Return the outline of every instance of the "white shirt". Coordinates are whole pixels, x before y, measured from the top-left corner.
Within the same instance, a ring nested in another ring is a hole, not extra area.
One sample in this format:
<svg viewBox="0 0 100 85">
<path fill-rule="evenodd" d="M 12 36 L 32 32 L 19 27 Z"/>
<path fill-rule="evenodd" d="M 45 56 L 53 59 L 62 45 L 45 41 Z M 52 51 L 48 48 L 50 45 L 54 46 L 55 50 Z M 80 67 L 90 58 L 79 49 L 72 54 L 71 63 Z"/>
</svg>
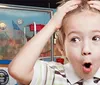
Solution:
<svg viewBox="0 0 100 85">
<path fill-rule="evenodd" d="M 64 64 L 66 76 L 72 85 L 77 82 L 81 80 L 77 75 L 74 70 L 71 64 L 69 63 L 65 65 Z M 83 81 L 83 85 L 100 85 L 100 82 L 97 83 L 99 84 L 95 84 L 93 78 Z M 99 69 L 94 76 L 95 77 L 100 78 L 100 67 Z"/>
<path fill-rule="evenodd" d="M 38 60 L 35 65 L 34 68 L 34 74 L 31 82 L 30 85 L 78 85 L 74 83 L 78 82 L 80 80 L 81 80 L 77 75 L 72 67 L 70 63 L 64 65 L 54 62 L 47 62 Z M 93 79 L 90 79 L 85 81 L 84 80 L 83 85 L 100 85 L 100 84 L 95 84 L 93 81 Z M 100 69 L 99 69 L 94 76 L 100 78 Z"/>
</svg>

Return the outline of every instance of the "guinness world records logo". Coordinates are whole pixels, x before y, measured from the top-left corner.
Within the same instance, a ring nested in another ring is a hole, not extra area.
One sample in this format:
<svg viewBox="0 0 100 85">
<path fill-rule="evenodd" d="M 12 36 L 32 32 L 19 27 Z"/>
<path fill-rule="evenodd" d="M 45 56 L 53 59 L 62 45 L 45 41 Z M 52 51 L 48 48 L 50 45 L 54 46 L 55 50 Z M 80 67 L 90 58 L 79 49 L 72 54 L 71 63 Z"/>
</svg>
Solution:
<svg viewBox="0 0 100 85">
<path fill-rule="evenodd" d="M 0 70 L 0 85 L 6 85 L 9 81 L 9 76 L 7 72 L 5 70 L 1 69 Z"/>
</svg>

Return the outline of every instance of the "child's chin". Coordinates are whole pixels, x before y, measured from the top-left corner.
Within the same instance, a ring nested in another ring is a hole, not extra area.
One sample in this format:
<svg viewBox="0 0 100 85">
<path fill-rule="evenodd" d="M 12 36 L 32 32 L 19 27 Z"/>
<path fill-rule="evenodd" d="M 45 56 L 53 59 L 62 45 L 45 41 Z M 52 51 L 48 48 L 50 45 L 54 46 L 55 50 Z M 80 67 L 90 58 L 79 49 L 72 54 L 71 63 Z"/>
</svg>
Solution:
<svg viewBox="0 0 100 85">
<path fill-rule="evenodd" d="M 94 74 L 93 72 L 90 72 L 87 74 L 88 73 L 84 73 L 80 76 L 84 77 L 81 79 L 87 80 L 93 78 Z"/>
</svg>

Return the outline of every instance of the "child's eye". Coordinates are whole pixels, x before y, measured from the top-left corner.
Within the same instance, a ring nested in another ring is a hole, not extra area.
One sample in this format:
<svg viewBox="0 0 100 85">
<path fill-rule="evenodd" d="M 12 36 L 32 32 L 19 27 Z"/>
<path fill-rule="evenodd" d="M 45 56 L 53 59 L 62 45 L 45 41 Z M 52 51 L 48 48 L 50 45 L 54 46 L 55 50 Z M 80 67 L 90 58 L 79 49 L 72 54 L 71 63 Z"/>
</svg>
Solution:
<svg viewBox="0 0 100 85">
<path fill-rule="evenodd" d="M 76 37 L 77 38 L 73 38 L 72 37 L 71 42 L 79 42 L 80 40 L 80 39 Z"/>
<path fill-rule="evenodd" d="M 95 36 L 91 39 L 94 41 L 100 41 L 100 36 Z"/>
</svg>

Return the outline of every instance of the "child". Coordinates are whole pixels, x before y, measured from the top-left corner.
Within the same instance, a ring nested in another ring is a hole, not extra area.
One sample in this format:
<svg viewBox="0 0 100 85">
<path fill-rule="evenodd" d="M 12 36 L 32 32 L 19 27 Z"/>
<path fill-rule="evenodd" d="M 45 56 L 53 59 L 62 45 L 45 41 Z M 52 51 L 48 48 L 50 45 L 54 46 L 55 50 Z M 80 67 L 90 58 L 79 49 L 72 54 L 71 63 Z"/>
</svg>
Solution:
<svg viewBox="0 0 100 85">
<path fill-rule="evenodd" d="M 96 1 L 76 0 L 71 0 L 66 2 L 66 0 L 62 0 L 63 4 L 58 7 L 57 11 L 52 18 L 44 28 L 35 36 L 28 42 L 25 45 L 11 62 L 8 69 L 12 77 L 13 77 L 21 83 L 25 85 L 95 85 L 100 84 L 99 80 L 100 80 L 100 32 L 100 11 L 99 13 L 100 7 L 100 1 Z M 64 65 L 59 64 L 52 62 L 47 62 L 38 60 L 38 57 L 46 43 L 51 36 L 58 28 L 59 30 L 58 39 L 59 44 L 59 48 L 63 55 L 67 56 L 69 63 Z"/>
</svg>

